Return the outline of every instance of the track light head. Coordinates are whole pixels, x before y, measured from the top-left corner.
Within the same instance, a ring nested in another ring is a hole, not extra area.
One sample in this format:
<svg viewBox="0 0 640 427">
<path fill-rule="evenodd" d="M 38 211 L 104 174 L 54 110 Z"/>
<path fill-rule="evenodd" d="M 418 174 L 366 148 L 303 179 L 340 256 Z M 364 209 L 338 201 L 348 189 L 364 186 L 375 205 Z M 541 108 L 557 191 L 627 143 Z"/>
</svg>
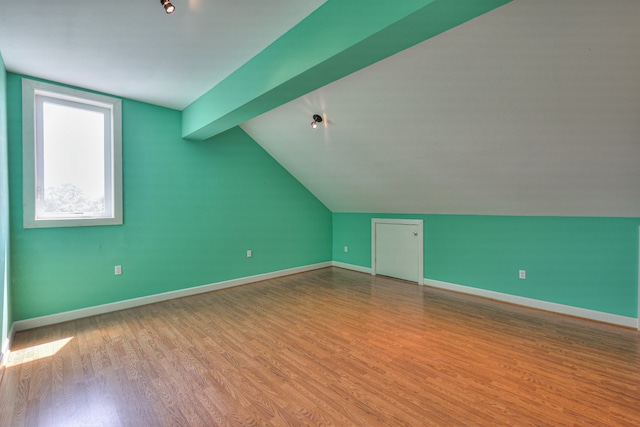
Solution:
<svg viewBox="0 0 640 427">
<path fill-rule="evenodd" d="M 160 0 L 161 3 L 167 14 L 170 14 L 174 12 L 175 10 L 175 5 L 174 7 L 170 1 L 171 0 Z"/>
<path fill-rule="evenodd" d="M 320 124 L 323 120 L 321 116 L 317 114 L 315 114 L 312 116 L 313 120 L 311 123 L 311 127 L 314 129 L 316 129 L 318 125 L 319 122 Z"/>
</svg>

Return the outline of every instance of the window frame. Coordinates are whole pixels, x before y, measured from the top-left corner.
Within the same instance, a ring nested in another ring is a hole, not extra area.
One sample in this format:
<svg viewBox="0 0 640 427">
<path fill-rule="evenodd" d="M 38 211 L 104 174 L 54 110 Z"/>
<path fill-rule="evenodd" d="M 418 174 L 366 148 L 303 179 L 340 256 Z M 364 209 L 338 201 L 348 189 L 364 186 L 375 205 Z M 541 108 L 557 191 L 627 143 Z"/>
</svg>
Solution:
<svg viewBox="0 0 640 427">
<path fill-rule="evenodd" d="M 24 228 L 44 228 L 90 226 L 119 225 L 123 223 L 122 182 L 122 101 L 116 98 L 85 91 L 28 79 L 22 79 L 23 131 L 23 222 Z M 42 178 L 38 166 L 42 160 L 42 130 L 37 127 L 42 121 L 38 114 L 42 109 L 42 104 L 47 98 L 60 105 L 72 105 L 76 108 L 86 107 L 90 111 L 100 110 L 109 119 L 105 131 L 105 178 L 108 182 L 105 191 L 111 190 L 109 194 L 105 194 L 105 216 L 98 216 L 75 214 L 62 214 L 58 216 L 45 215 L 39 217 L 38 202 L 38 183 Z"/>
</svg>

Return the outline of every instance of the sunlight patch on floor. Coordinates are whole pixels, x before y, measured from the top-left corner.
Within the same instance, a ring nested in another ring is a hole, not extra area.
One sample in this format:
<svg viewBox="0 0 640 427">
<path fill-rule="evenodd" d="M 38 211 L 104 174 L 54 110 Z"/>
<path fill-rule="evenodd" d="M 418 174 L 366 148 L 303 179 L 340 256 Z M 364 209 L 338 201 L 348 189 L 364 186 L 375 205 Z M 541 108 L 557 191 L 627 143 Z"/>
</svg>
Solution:
<svg viewBox="0 0 640 427">
<path fill-rule="evenodd" d="M 14 351 L 10 351 L 7 362 L 5 366 L 8 367 L 16 366 L 22 364 L 53 356 L 65 346 L 69 342 L 74 338 L 72 337 L 68 337 L 62 339 L 45 343 Z"/>
</svg>

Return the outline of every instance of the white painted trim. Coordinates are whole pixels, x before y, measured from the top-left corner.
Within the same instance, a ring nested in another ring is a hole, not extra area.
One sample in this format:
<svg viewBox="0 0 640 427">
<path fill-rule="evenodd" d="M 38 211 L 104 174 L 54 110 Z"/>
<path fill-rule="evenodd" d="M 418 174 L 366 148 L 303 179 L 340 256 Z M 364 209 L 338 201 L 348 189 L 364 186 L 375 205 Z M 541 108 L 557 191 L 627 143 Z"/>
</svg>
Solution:
<svg viewBox="0 0 640 427">
<path fill-rule="evenodd" d="M 123 224 L 122 200 L 122 99 L 86 91 L 23 78 L 22 83 L 22 119 L 23 139 L 22 143 L 23 157 L 23 228 L 39 228 L 119 225 Z M 37 172 L 37 159 L 41 158 L 36 147 L 38 138 L 36 127 L 37 112 L 36 105 L 37 97 L 41 95 L 102 108 L 109 110 L 111 126 L 111 134 L 110 151 L 112 155 L 111 168 L 106 169 L 112 182 L 111 191 L 113 198 L 109 216 L 101 217 L 94 217 L 84 216 L 77 218 L 37 218 L 39 214 L 36 200 Z"/>
<path fill-rule="evenodd" d="M 50 315 L 18 321 L 14 322 L 13 326 L 16 332 L 29 329 L 45 326 L 92 316 L 174 299 L 252 283 L 333 266 L 331 262 L 320 263 L 272 272 L 205 285 L 157 294 L 96 306 Z"/>
<path fill-rule="evenodd" d="M 418 264 L 418 274 L 417 282 L 419 285 L 423 285 L 424 266 L 424 220 L 401 219 L 389 218 L 371 218 L 371 239 L 372 243 L 371 270 L 371 275 L 376 275 L 376 224 L 418 225 L 419 230 L 418 232 L 420 241 L 419 245 Z"/>
<path fill-rule="evenodd" d="M 428 286 L 491 299 L 537 309 L 603 322 L 628 327 L 636 327 L 637 319 L 629 317 L 587 309 L 555 303 L 524 297 L 461 285 L 425 278 L 423 283 Z"/>
<path fill-rule="evenodd" d="M 371 274 L 371 268 L 340 262 L 334 261 L 332 263 L 332 267 L 336 267 L 350 270 L 364 273 Z"/>
<path fill-rule="evenodd" d="M 7 339 L 4 345 L 0 354 L 0 383 L 2 382 L 2 378 L 4 373 L 3 369 L 8 358 L 15 333 L 15 322 L 11 327 L 9 331 Z"/>
</svg>

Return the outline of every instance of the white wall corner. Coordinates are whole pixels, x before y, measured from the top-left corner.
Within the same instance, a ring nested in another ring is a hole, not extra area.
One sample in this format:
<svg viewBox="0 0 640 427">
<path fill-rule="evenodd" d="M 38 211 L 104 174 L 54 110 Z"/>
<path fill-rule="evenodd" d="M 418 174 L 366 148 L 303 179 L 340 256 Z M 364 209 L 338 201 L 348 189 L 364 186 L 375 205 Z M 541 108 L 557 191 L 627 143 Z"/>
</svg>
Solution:
<svg viewBox="0 0 640 427">
<path fill-rule="evenodd" d="M 1 350 L 0 355 L 0 384 L 2 381 L 2 377 L 4 373 L 4 368 L 9 356 L 11 345 L 13 341 L 15 333 L 15 322 L 11 327 L 8 334 L 7 338 Z"/>
</svg>

